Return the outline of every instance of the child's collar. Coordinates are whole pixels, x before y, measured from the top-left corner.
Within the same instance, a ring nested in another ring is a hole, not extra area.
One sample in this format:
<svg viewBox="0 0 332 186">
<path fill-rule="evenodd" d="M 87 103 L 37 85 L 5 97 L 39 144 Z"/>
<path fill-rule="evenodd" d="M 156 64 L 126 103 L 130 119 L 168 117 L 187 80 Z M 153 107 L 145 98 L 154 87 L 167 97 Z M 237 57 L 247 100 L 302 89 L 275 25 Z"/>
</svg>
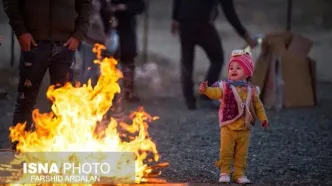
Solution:
<svg viewBox="0 0 332 186">
<path fill-rule="evenodd" d="M 243 86 L 247 86 L 248 85 L 248 81 L 244 80 L 235 81 L 231 80 L 228 79 L 226 82 L 231 85 L 235 86 L 236 87 L 240 87 L 238 86 L 242 87 Z"/>
</svg>

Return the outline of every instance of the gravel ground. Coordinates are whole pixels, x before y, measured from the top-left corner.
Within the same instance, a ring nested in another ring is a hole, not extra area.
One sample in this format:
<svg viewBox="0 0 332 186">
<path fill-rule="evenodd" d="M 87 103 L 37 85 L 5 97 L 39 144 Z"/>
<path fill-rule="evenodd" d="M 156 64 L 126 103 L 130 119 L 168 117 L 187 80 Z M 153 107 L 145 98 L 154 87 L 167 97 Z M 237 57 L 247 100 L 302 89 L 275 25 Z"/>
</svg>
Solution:
<svg viewBox="0 0 332 186">
<path fill-rule="evenodd" d="M 332 126 L 332 118 L 330 113 L 332 98 L 330 94 L 332 90 L 332 84 L 318 83 L 319 105 L 314 108 L 306 108 L 277 111 L 267 111 L 272 126 L 266 131 L 259 127 L 254 128 L 249 154 L 248 176 L 257 184 L 298 185 L 332 185 L 332 140 L 331 136 Z M 152 115 L 161 117 L 160 119 L 151 123 L 149 130 L 152 137 L 156 143 L 161 156 L 161 161 L 168 161 L 171 165 L 164 169 L 161 176 L 171 182 L 210 183 L 216 183 L 218 176 L 218 171 L 213 165 L 219 154 L 219 132 L 217 120 L 217 110 L 202 108 L 196 111 L 187 111 L 184 107 L 179 87 L 178 79 L 171 72 L 175 72 L 174 67 L 163 68 L 161 81 L 168 82 L 162 85 L 163 93 L 157 92 L 150 83 L 138 85 L 142 99 L 141 105 L 145 107 L 146 111 Z M 0 107 L 1 139 L 3 147 L 7 146 L 8 128 L 12 115 L 14 91 L 12 91 L 8 99 L 0 100 Z M 45 105 L 43 101 L 39 101 L 39 105 Z M 130 105 L 131 109 L 139 105 Z"/>
<path fill-rule="evenodd" d="M 332 127 L 332 119 L 328 112 L 331 108 L 332 99 L 328 97 L 328 92 L 332 92 L 332 85 L 320 83 L 318 87 L 320 91 L 319 96 L 319 106 L 312 108 L 289 110 L 283 110 L 279 112 L 268 111 L 268 115 L 271 122 L 271 126 L 269 130 L 264 130 L 260 127 L 256 127 L 253 133 L 249 154 L 248 176 L 256 183 L 289 185 L 294 184 L 307 185 L 311 184 L 332 185 L 332 145 L 331 135 Z M 162 160 L 170 162 L 170 167 L 165 170 L 162 175 L 171 181 L 178 182 L 202 182 L 215 183 L 218 177 L 218 171 L 214 166 L 214 161 L 218 158 L 219 144 L 219 134 L 216 111 L 204 109 L 191 112 L 185 111 L 181 104 L 181 100 L 177 98 L 165 98 L 163 99 L 156 99 L 154 103 L 145 102 L 146 109 L 152 113 L 161 117 L 160 121 L 151 124 L 151 133 L 157 144 L 161 154 Z"/>
</svg>

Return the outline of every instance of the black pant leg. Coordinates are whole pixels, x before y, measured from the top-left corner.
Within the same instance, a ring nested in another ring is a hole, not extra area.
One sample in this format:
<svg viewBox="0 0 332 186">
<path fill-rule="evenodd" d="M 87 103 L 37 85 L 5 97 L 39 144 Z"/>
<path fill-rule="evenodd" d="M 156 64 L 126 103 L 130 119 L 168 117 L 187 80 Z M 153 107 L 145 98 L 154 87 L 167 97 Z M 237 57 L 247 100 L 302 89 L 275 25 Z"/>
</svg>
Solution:
<svg viewBox="0 0 332 186">
<path fill-rule="evenodd" d="M 222 68 L 224 61 L 223 51 L 221 41 L 216 29 L 214 25 L 210 23 L 205 23 L 207 24 L 201 24 L 199 28 L 200 35 L 198 43 L 199 47 L 200 45 L 206 53 L 208 58 L 210 62 L 210 66 L 206 75 L 206 80 L 208 81 L 208 85 L 210 86 L 215 82 L 219 80 L 222 69 Z"/>
<path fill-rule="evenodd" d="M 195 48 L 196 42 L 196 27 L 197 29 L 196 23 L 180 23 L 180 32 L 181 54 L 181 61 L 180 65 L 181 73 L 181 79 L 182 89 L 183 95 L 187 103 L 193 102 L 195 101 L 194 90 L 193 91 L 194 85 L 193 79 L 194 63 Z"/>
<path fill-rule="evenodd" d="M 26 128 L 29 129 L 32 123 L 32 111 L 36 103 L 37 96 L 39 92 L 42 81 L 49 64 L 49 57 L 51 53 L 51 47 L 46 43 L 38 43 L 37 47 L 32 46 L 30 51 L 22 51 L 20 60 L 19 69 L 19 79 L 17 99 L 16 101 L 13 119 L 13 124 L 14 126 L 19 123 L 27 122 Z"/>
<path fill-rule="evenodd" d="M 49 66 L 50 84 L 52 85 L 63 86 L 64 84 L 68 82 L 72 82 L 73 78 L 73 69 L 71 68 L 74 62 L 75 52 L 76 51 L 71 50 L 67 47 L 63 46 L 62 42 L 58 42 L 60 43 L 54 43 L 53 46 L 51 59 L 50 68 Z"/>
</svg>

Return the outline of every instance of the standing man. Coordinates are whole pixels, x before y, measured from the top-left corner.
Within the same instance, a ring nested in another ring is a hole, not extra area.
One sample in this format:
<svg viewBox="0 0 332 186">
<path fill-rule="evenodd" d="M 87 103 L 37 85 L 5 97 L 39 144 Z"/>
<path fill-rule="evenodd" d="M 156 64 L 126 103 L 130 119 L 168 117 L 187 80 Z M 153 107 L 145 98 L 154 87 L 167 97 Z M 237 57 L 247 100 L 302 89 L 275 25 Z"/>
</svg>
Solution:
<svg viewBox="0 0 332 186">
<path fill-rule="evenodd" d="M 106 45 L 106 48 L 111 51 L 107 51 L 107 56 L 104 55 L 103 57 L 118 57 L 114 55 L 114 54 L 118 47 L 117 48 L 116 36 L 112 35 L 112 33 L 116 28 L 116 21 L 112 20 L 113 15 L 110 7 L 109 0 L 91 0 L 92 4 L 92 10 L 90 15 L 89 24 L 87 35 L 81 44 L 78 50 L 82 60 L 82 62 L 79 80 L 81 84 L 87 84 L 88 80 L 91 79 L 91 84 L 94 88 L 97 84 L 98 80 L 100 76 L 100 65 L 93 62 L 96 58 L 96 54 L 92 51 L 96 43 Z M 109 112 L 105 115 L 105 119 L 109 119 L 110 116 L 116 116 L 120 117 L 120 116 L 124 115 L 125 110 L 124 105 L 122 99 L 122 93 L 119 93 L 114 96 L 113 101 L 112 107 Z M 112 40 L 112 48 L 107 47 L 107 40 Z M 106 52 L 102 53 L 105 54 Z"/>
<path fill-rule="evenodd" d="M 135 59 L 137 55 L 137 35 L 136 31 L 137 25 L 136 16 L 144 11 L 145 5 L 144 0 L 111 0 L 111 7 L 113 7 L 114 14 L 118 21 L 117 31 L 118 31 L 120 39 L 120 62 L 122 70 L 124 86 L 122 91 L 124 91 L 124 97 L 127 101 L 131 102 L 135 102 L 139 101 L 139 96 L 135 95 L 134 88 Z"/>
<path fill-rule="evenodd" d="M 13 124 L 22 123 L 27 122 L 27 129 L 32 125 L 32 110 L 35 105 L 38 93 L 44 76 L 47 69 L 49 69 L 50 81 L 51 85 L 61 86 L 72 80 L 72 71 L 71 66 L 74 59 L 74 53 L 81 41 L 85 38 L 89 25 L 89 19 L 91 8 L 91 0 L 3 0 L 4 5 L 4 9 L 9 19 L 9 23 L 14 31 L 21 47 L 21 58 L 19 66 L 19 76 L 18 93 L 13 120 Z"/>
<path fill-rule="evenodd" d="M 96 54 L 92 51 L 96 43 L 105 45 L 106 36 L 110 30 L 110 26 L 111 12 L 107 0 L 91 0 L 92 4 L 92 10 L 90 14 L 89 25 L 87 35 L 83 41 L 82 41 L 80 46 L 78 50 L 82 60 L 82 64 L 81 68 L 79 81 L 83 84 L 87 83 L 89 79 L 91 79 L 91 83 L 93 87 L 95 87 L 100 75 L 100 70 L 99 65 L 94 63 L 94 61 L 96 58 Z"/>
<path fill-rule="evenodd" d="M 193 88 L 194 87 L 193 76 L 192 78 L 193 72 L 194 50 L 196 45 L 201 46 L 206 53 L 210 61 L 210 66 L 206 76 L 206 79 L 210 86 L 219 79 L 223 64 L 224 59 L 221 41 L 213 23 L 217 16 L 218 11 L 217 10 L 219 2 L 227 19 L 241 37 L 252 47 L 256 46 L 256 41 L 252 39 L 239 20 L 235 10 L 233 0 L 173 0 L 172 20 L 171 29 L 172 34 L 179 32 L 181 45 L 181 75 L 182 89 L 185 99 L 186 104 L 189 110 L 193 110 L 196 109 L 196 99 Z M 206 97 L 201 97 L 201 99 L 207 101 Z"/>
</svg>

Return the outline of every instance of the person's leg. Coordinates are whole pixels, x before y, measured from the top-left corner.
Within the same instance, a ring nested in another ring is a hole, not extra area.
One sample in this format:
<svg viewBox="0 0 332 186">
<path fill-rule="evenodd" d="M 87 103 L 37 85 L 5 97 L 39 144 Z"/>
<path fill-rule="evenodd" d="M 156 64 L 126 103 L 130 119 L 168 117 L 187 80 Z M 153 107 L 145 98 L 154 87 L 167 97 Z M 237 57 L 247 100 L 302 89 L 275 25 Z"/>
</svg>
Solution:
<svg viewBox="0 0 332 186">
<path fill-rule="evenodd" d="M 73 73 L 73 69 L 71 69 L 72 64 L 74 60 L 74 54 L 75 52 L 64 46 L 62 42 L 54 42 L 52 52 L 50 66 L 49 68 L 50 82 L 51 85 L 55 85 L 58 87 L 62 86 L 66 83 L 68 82 L 72 82 L 73 78 L 72 73 Z"/>
<path fill-rule="evenodd" d="M 105 115 L 105 120 L 109 120 L 111 116 L 112 117 L 114 118 L 118 121 L 122 120 L 124 117 L 126 113 L 125 112 L 125 106 L 123 86 L 124 83 L 122 78 L 121 77 L 118 81 L 121 91 L 120 92 L 115 94 L 113 99 L 111 108 L 109 110 Z M 109 53 L 103 57 L 112 57 L 119 61 L 119 50 L 118 50 L 113 54 Z M 117 70 L 118 68 L 121 72 L 121 67 L 119 63 L 117 66 Z"/>
<path fill-rule="evenodd" d="M 119 92 L 121 93 L 116 93 L 114 96 L 112 103 L 112 105 L 110 109 L 108 114 L 107 115 L 108 119 L 110 117 L 112 117 L 118 121 L 120 121 L 124 118 L 126 110 L 124 96 L 124 92 L 122 91 Z M 121 89 L 123 88 L 123 82 L 121 78 L 118 82 Z"/>
<path fill-rule="evenodd" d="M 202 37 L 199 38 L 199 43 L 198 43 L 203 49 L 206 53 L 208 58 L 209 58 L 211 64 L 206 75 L 206 80 L 208 81 L 208 85 L 210 86 L 214 83 L 219 80 L 224 60 L 223 51 L 221 41 L 216 29 L 214 25 L 212 24 L 208 24 L 204 25 L 201 25 L 199 29 L 200 33 Z"/>
<path fill-rule="evenodd" d="M 92 52 L 93 47 L 94 46 L 90 44 L 83 41 L 80 48 L 79 52 L 81 56 L 82 62 L 80 80 L 79 80 L 81 84 L 85 84 L 87 83 L 89 79 L 91 79 L 91 83 L 93 87 L 95 86 L 98 80 L 100 73 L 100 69 L 99 65 L 94 63 L 94 61 L 96 58 L 96 54 Z"/>
<path fill-rule="evenodd" d="M 180 32 L 181 54 L 181 67 L 180 65 L 181 76 L 182 92 L 188 109 L 192 110 L 196 109 L 196 97 L 195 97 L 193 88 L 194 88 L 193 76 L 194 66 L 194 56 L 196 40 L 196 25 L 194 24 L 187 24 L 181 23 L 180 26 Z"/>
<path fill-rule="evenodd" d="M 124 99 L 130 102 L 136 102 L 140 101 L 140 98 L 136 95 L 135 90 L 135 80 L 134 82 L 135 74 L 135 57 L 137 56 L 136 41 L 136 33 L 134 29 L 131 29 L 127 30 L 121 30 L 117 33 L 119 33 L 120 45 L 120 60 L 121 68 L 123 75 L 123 87 Z"/>
<path fill-rule="evenodd" d="M 199 37 L 199 41 L 198 43 L 203 49 L 205 51 L 210 62 L 210 66 L 207 72 L 206 77 L 207 82 L 208 80 L 208 85 L 210 86 L 214 83 L 219 80 L 224 60 L 223 51 L 221 41 L 219 36 L 213 24 L 207 23 L 201 26 L 200 25 L 199 30 L 201 37 Z M 202 95 L 200 98 L 203 100 L 209 100 L 206 96 Z"/>
<path fill-rule="evenodd" d="M 251 131 L 249 130 L 245 130 L 247 131 L 238 131 L 238 135 L 236 139 L 236 143 L 234 155 L 234 172 L 233 177 L 234 181 L 241 182 L 250 182 L 245 176 L 245 170 L 247 166 L 247 159 L 248 149 L 250 141 Z"/>
<path fill-rule="evenodd" d="M 134 59 L 122 58 L 121 59 L 121 70 L 123 74 L 123 89 L 125 101 L 126 100 L 130 102 L 136 102 L 140 101 L 140 98 L 136 95 L 134 90 L 135 88 L 135 80 L 134 82 L 135 74 L 135 68 Z"/>
<path fill-rule="evenodd" d="M 13 126 L 15 126 L 19 123 L 27 123 L 26 128 L 28 131 L 31 127 L 33 122 L 32 119 L 32 111 L 36 103 L 37 96 L 39 92 L 42 81 L 49 64 L 49 57 L 51 53 L 51 48 L 48 44 L 43 42 L 39 42 L 37 47 L 32 46 L 31 51 L 22 51 L 20 60 L 19 69 L 19 82 L 17 92 L 18 90 L 17 96 L 13 118 Z M 13 150 L 16 150 L 16 142 L 13 142 Z"/>
<path fill-rule="evenodd" d="M 113 104 L 110 110 L 111 110 L 111 116 L 117 120 L 118 121 L 124 119 L 126 112 L 125 96 L 125 92 L 123 91 L 122 91 L 124 88 L 124 78 L 123 80 L 122 78 L 118 80 L 118 83 L 121 89 L 120 93 L 115 94 L 113 100 Z M 120 53 L 119 48 L 114 55 L 114 58 L 119 61 L 120 59 Z M 121 72 L 121 65 L 119 64 L 118 63 L 117 67 Z"/>
</svg>

